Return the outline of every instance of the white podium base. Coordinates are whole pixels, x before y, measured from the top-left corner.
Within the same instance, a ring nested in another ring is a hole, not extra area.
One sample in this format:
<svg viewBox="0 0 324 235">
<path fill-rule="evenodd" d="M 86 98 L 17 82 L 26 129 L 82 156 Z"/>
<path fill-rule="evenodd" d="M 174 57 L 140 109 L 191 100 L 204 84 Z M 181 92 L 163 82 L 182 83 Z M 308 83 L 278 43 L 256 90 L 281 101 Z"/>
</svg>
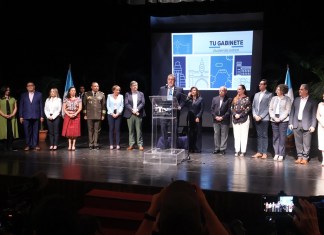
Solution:
<svg viewBox="0 0 324 235">
<path fill-rule="evenodd" d="M 167 149 L 153 148 L 149 150 L 144 152 L 144 159 L 143 163 L 146 164 L 162 164 L 173 165 L 177 165 L 179 159 L 181 162 L 185 157 L 185 149 Z"/>
</svg>

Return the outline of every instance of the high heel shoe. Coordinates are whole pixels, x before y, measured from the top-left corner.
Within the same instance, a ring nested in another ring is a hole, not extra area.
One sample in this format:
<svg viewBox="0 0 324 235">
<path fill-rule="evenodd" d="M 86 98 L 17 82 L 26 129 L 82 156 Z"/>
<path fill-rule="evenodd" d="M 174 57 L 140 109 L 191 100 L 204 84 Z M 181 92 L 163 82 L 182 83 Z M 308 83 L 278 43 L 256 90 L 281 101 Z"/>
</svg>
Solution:
<svg viewBox="0 0 324 235">
<path fill-rule="evenodd" d="M 57 150 L 57 146 L 54 146 L 53 149 L 54 151 Z"/>
<path fill-rule="evenodd" d="M 76 151 L 74 150 L 77 148 L 73 147 L 71 149 L 72 151 Z"/>
<path fill-rule="evenodd" d="M 50 146 L 49 149 L 52 150 L 53 148 L 53 146 Z"/>
<path fill-rule="evenodd" d="M 73 149 L 70 147 L 68 147 L 68 150 L 71 151 Z"/>
</svg>

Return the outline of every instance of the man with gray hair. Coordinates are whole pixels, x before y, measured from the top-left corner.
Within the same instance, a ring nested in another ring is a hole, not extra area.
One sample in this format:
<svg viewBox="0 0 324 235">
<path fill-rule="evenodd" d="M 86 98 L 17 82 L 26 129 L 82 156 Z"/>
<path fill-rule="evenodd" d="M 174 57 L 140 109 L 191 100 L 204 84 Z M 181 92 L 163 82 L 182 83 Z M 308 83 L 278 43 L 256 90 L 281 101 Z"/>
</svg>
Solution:
<svg viewBox="0 0 324 235">
<path fill-rule="evenodd" d="M 219 88 L 219 95 L 213 98 L 211 108 L 211 113 L 213 118 L 214 138 L 214 149 L 213 154 L 219 154 L 224 155 L 227 147 L 228 134 L 229 130 L 231 110 L 230 107 L 231 107 L 232 99 L 227 96 L 227 87 L 223 86 Z"/>
<path fill-rule="evenodd" d="M 125 95 L 125 106 L 124 115 L 123 115 L 127 120 L 128 127 L 129 133 L 129 146 L 126 150 L 131 150 L 134 148 L 135 144 L 136 143 L 140 151 L 144 150 L 143 144 L 142 127 L 142 118 L 146 115 L 144 110 L 145 104 L 145 96 L 144 96 L 143 92 L 138 91 L 138 84 L 135 80 L 130 82 L 130 87 L 131 91 L 127 92 Z"/>
<path fill-rule="evenodd" d="M 309 159 L 309 154 L 311 145 L 311 141 L 312 133 L 314 133 L 317 123 L 316 115 L 317 109 L 317 102 L 309 96 L 309 86 L 306 84 L 302 84 L 299 89 L 299 97 L 295 98 L 292 105 L 290 113 L 289 124 L 289 129 L 293 130 L 297 154 L 297 160 L 294 162 L 297 164 L 307 164 Z"/>
</svg>

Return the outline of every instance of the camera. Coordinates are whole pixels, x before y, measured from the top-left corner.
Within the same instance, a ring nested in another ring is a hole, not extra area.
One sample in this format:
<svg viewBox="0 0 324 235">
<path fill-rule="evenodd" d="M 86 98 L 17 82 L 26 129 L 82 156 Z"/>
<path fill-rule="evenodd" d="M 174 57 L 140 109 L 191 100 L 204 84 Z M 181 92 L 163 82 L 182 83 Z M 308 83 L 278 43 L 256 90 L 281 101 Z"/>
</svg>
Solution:
<svg viewBox="0 0 324 235">
<path fill-rule="evenodd" d="M 296 199 L 294 196 L 281 195 L 279 196 L 265 196 L 264 194 L 262 202 L 263 204 L 263 209 L 264 213 L 268 215 L 272 215 L 281 214 L 281 215 L 286 214 L 292 214 L 293 212 L 293 210 Z"/>
</svg>

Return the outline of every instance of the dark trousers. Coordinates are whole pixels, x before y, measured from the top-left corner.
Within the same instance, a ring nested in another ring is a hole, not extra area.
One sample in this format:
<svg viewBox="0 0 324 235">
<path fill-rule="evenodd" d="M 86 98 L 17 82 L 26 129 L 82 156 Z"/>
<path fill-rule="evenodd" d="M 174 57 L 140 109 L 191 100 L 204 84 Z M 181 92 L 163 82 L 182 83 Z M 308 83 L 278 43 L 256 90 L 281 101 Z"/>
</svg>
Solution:
<svg viewBox="0 0 324 235">
<path fill-rule="evenodd" d="M 293 129 L 294 136 L 297 154 L 298 157 L 302 157 L 306 159 L 310 158 L 309 157 L 309 155 L 311 144 L 312 133 L 308 130 L 304 130 L 302 126 L 302 121 L 298 122 L 298 127 L 295 129 Z"/>
<path fill-rule="evenodd" d="M 38 145 L 39 139 L 39 128 L 40 120 L 38 119 L 24 119 L 23 124 L 25 135 L 25 139 L 26 145 L 30 147 L 30 148 L 34 148 Z"/>
<path fill-rule="evenodd" d="M 89 147 L 99 147 L 99 135 L 101 131 L 101 120 L 95 119 L 87 119 L 88 132 L 89 138 Z"/>
<path fill-rule="evenodd" d="M 188 117 L 189 132 L 188 134 L 189 150 L 200 151 L 201 151 L 202 145 L 202 120 L 200 117 L 200 122 L 195 122 L 196 117 L 193 113 L 189 112 Z"/>
<path fill-rule="evenodd" d="M 257 152 L 261 153 L 265 153 L 266 154 L 268 150 L 268 133 L 269 121 L 258 121 L 260 122 L 255 121 L 255 126 L 257 134 Z"/>
<path fill-rule="evenodd" d="M 108 115 L 109 134 L 109 141 L 110 145 L 113 145 L 114 141 L 114 133 L 115 135 L 115 141 L 116 145 L 120 145 L 120 128 L 122 117 L 123 116 L 118 116 L 118 118 L 114 118 L 110 115 Z"/>
<path fill-rule="evenodd" d="M 275 122 L 271 122 L 273 134 L 273 146 L 275 155 L 283 156 L 284 157 L 286 153 L 285 152 L 285 141 L 286 143 L 287 134 L 288 122 L 281 122 L 277 123 Z"/>
<path fill-rule="evenodd" d="M 160 122 L 161 128 L 161 132 L 163 139 L 164 146 L 163 147 L 164 149 L 169 148 L 176 148 L 177 136 L 177 120 L 175 119 L 169 120 L 171 119 L 161 119 L 161 124 Z M 170 129 L 171 137 L 171 146 L 169 145 L 168 136 L 169 129 Z"/>
<path fill-rule="evenodd" d="M 50 146 L 56 146 L 58 145 L 59 135 L 60 121 L 60 117 L 58 117 L 53 120 L 51 120 L 47 119 L 48 132 L 49 138 L 49 142 Z"/>
<path fill-rule="evenodd" d="M 7 133 L 6 148 L 8 150 L 12 150 L 12 145 L 14 137 L 13 136 L 12 124 L 12 120 L 11 119 L 7 119 Z"/>
</svg>

